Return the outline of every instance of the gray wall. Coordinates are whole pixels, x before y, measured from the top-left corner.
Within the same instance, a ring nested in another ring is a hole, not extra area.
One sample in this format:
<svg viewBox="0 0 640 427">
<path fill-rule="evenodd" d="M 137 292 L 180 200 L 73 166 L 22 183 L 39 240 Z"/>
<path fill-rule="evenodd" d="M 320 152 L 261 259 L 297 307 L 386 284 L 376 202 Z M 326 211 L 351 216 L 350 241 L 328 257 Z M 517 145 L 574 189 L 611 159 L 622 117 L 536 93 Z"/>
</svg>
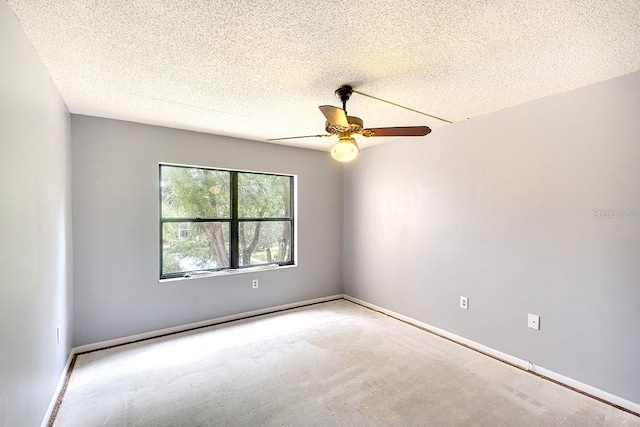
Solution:
<svg viewBox="0 0 640 427">
<path fill-rule="evenodd" d="M 113 120 L 72 115 L 74 262 L 74 346 L 102 341 L 242 312 L 340 293 L 342 288 L 342 168 L 331 160 L 327 153 Z M 158 162 L 294 174 L 298 175 L 298 267 L 244 274 L 158 283 L 159 270 L 158 201 Z M 260 287 L 254 291 L 251 287 L 252 278 L 260 279 Z"/>
<path fill-rule="evenodd" d="M 62 372 L 71 347 L 71 211 L 69 114 L 56 89 L 6 1 L 0 1 L 0 281 L 0 426 L 40 426 Z M 56 328 L 59 324 L 62 329 L 62 342 L 56 343 Z"/>
<path fill-rule="evenodd" d="M 364 151 L 360 159 L 344 170 L 344 293 L 443 329 L 640 404 L 640 218 L 597 219 L 593 209 L 640 209 L 640 72 L 437 129 L 425 139 L 397 141 Z M 541 331 L 527 329 L 527 312 L 541 315 Z M 470 297 L 469 311 L 458 308 L 460 295 Z"/>
</svg>

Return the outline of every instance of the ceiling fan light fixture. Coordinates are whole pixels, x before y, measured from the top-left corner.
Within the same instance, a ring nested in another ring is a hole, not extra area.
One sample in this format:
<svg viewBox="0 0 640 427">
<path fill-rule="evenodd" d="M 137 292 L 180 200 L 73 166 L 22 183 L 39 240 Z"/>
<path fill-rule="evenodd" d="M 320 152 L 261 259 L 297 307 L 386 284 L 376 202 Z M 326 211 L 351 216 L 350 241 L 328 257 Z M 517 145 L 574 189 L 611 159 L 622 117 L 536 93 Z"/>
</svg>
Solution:
<svg viewBox="0 0 640 427">
<path fill-rule="evenodd" d="M 348 137 L 342 137 L 333 147 L 330 153 L 332 158 L 340 162 L 346 163 L 351 161 L 355 159 L 358 155 L 360 150 L 354 138 Z"/>
</svg>

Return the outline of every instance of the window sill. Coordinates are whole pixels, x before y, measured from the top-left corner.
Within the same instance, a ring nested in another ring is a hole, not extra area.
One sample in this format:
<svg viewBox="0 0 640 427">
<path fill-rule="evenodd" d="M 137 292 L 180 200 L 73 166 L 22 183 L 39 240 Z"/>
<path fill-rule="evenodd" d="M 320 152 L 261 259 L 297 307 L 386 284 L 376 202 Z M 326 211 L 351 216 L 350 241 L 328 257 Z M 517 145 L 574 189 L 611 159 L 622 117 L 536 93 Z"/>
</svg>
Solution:
<svg viewBox="0 0 640 427">
<path fill-rule="evenodd" d="M 273 265 L 268 265 L 235 269 L 221 270 L 212 272 L 208 272 L 193 274 L 189 276 L 179 277 L 173 278 L 159 279 L 158 283 L 174 282 L 179 281 L 214 277 L 253 273 L 266 271 L 287 269 L 297 267 L 297 264 L 280 266 L 280 265 L 275 264 Z"/>
</svg>

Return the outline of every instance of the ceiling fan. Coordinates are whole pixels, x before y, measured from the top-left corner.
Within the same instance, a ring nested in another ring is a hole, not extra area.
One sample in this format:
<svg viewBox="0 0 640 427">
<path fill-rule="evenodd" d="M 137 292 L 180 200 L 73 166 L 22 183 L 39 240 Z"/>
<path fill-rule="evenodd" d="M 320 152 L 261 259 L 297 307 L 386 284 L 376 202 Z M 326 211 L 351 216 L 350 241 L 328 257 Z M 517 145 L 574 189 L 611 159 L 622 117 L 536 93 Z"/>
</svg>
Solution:
<svg viewBox="0 0 640 427">
<path fill-rule="evenodd" d="M 363 120 L 357 117 L 347 115 L 346 104 L 354 92 L 367 96 L 371 96 L 355 91 L 348 85 L 343 85 L 335 91 L 335 95 L 342 103 L 342 108 L 326 105 L 318 107 L 326 118 L 325 129 L 328 134 L 320 135 L 311 135 L 270 139 L 266 141 L 272 141 L 316 137 L 327 137 L 335 135 L 339 137 L 338 141 L 331 150 L 331 156 L 336 160 L 342 162 L 349 162 L 356 158 L 360 150 L 352 135 L 357 134 L 367 137 L 389 137 L 412 136 L 424 136 L 430 133 L 431 129 L 426 126 L 371 128 L 364 128 Z M 420 113 L 420 112 L 392 103 L 391 104 Z M 378 98 L 371 97 L 382 101 L 391 103 Z"/>
</svg>

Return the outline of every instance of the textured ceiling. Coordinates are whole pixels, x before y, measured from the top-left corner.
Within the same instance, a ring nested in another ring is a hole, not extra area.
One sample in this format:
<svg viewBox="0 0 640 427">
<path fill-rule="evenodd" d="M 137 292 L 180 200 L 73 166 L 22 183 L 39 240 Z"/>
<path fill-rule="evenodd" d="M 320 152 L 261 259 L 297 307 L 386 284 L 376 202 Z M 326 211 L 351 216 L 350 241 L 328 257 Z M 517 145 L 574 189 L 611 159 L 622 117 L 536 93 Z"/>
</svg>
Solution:
<svg viewBox="0 0 640 427">
<path fill-rule="evenodd" d="M 359 1 L 241 0 L 232 1 L 158 0 L 108 0 L 8 0 L 43 61 L 71 112 L 220 134 L 262 141 L 271 138 L 324 133 L 324 118 L 316 106 L 327 104 L 340 105 L 332 92 L 342 84 L 352 84 L 357 90 L 453 121 L 457 121 L 640 70 L 640 0 L 524 1 L 469 1 L 363 0 Z M 361 117 L 369 127 L 427 125 L 435 129 L 445 123 L 354 94 L 348 105 L 349 114 Z M 283 144 L 326 150 L 332 146 L 332 139 L 298 139 Z M 390 138 L 358 138 L 363 148 Z"/>
</svg>

